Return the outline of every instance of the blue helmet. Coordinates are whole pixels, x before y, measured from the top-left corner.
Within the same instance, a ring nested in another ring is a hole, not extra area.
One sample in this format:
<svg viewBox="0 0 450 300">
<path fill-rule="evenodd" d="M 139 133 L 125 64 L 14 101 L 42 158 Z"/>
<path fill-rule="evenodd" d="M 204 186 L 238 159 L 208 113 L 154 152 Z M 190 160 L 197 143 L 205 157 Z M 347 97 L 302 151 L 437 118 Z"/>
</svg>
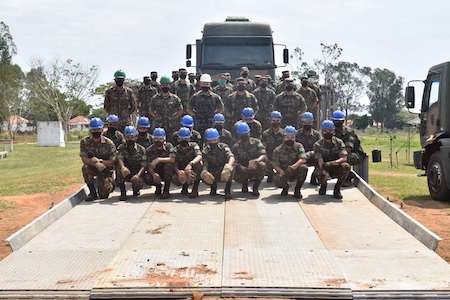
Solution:
<svg viewBox="0 0 450 300">
<path fill-rule="evenodd" d="M 332 114 L 332 120 L 335 121 L 344 121 L 345 119 L 345 113 L 341 111 L 334 111 Z"/>
<path fill-rule="evenodd" d="M 296 127 L 290 126 L 286 126 L 284 129 L 283 134 L 286 135 L 295 135 L 297 132 L 298 131 L 294 128 Z"/>
<path fill-rule="evenodd" d="M 253 119 L 255 114 L 253 108 L 249 107 L 247 107 L 242 110 L 242 116 L 247 119 Z"/>
<path fill-rule="evenodd" d="M 108 116 L 106 120 L 109 123 L 118 123 L 119 121 L 119 117 L 117 116 L 118 115 L 112 114 Z"/>
<path fill-rule="evenodd" d="M 124 130 L 124 135 L 127 136 L 132 136 L 134 137 L 138 135 L 138 133 L 137 129 L 133 126 L 126 126 Z"/>
<path fill-rule="evenodd" d="M 102 129 L 104 127 L 104 123 L 103 122 L 100 118 L 95 117 L 91 119 L 89 125 L 90 129 Z"/>
<path fill-rule="evenodd" d="M 179 138 L 184 139 L 190 138 L 192 134 L 189 128 L 185 127 L 181 127 L 183 128 L 180 128 L 177 134 Z"/>
<path fill-rule="evenodd" d="M 214 115 L 214 122 L 217 123 L 223 123 L 225 122 L 225 118 L 223 114 L 219 113 L 218 113 Z"/>
<path fill-rule="evenodd" d="M 314 121 L 314 117 L 312 113 L 310 112 L 306 112 L 302 115 L 301 120 L 303 122 L 310 122 Z"/>
<path fill-rule="evenodd" d="M 274 119 L 282 119 L 282 114 L 278 111 L 272 111 L 271 114 L 271 118 Z"/>
<path fill-rule="evenodd" d="M 220 136 L 218 131 L 214 128 L 208 128 L 205 132 L 205 139 L 208 141 L 219 139 Z"/>
<path fill-rule="evenodd" d="M 146 128 L 150 128 L 151 126 L 151 124 L 149 118 L 145 117 L 139 117 L 137 123 L 137 127 Z"/>
<path fill-rule="evenodd" d="M 321 125 L 321 128 L 324 129 L 334 129 L 335 127 L 334 123 L 330 120 L 324 120 Z"/>
<path fill-rule="evenodd" d="M 153 138 L 164 138 L 166 137 L 166 133 L 164 129 L 162 128 L 155 128 L 153 132 Z"/>
<path fill-rule="evenodd" d="M 250 132 L 250 128 L 246 122 L 238 122 L 235 127 L 236 128 L 236 132 L 238 135 L 242 135 L 249 134 Z"/>
<path fill-rule="evenodd" d="M 194 125 L 194 120 L 192 116 L 188 115 L 184 115 L 181 120 L 180 122 L 183 127 L 185 127 L 192 128 Z"/>
</svg>

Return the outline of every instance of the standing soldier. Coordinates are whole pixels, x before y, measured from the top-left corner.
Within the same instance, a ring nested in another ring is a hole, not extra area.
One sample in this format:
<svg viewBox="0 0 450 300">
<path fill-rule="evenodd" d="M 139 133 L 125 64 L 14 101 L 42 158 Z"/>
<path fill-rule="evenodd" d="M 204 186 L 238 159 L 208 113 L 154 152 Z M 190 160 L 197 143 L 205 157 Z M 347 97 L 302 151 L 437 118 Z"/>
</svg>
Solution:
<svg viewBox="0 0 450 300">
<path fill-rule="evenodd" d="M 179 78 L 175 83 L 174 81 L 175 90 L 175 94 L 181 99 L 184 111 L 185 114 L 187 111 L 188 106 L 190 97 L 194 94 L 194 88 L 191 84 L 187 79 L 187 70 L 183 68 L 182 67 L 179 71 Z"/>
<path fill-rule="evenodd" d="M 177 70 L 173 71 L 172 72 L 172 82 L 170 86 L 170 91 L 171 93 L 176 94 L 176 89 L 175 84 L 179 79 L 179 71 L 175 71 Z"/>
<path fill-rule="evenodd" d="M 195 93 L 192 97 L 190 101 L 190 105 L 191 113 L 195 119 L 195 124 L 198 131 L 203 134 L 205 130 L 213 125 L 213 118 L 215 113 L 219 113 L 223 112 L 223 103 L 221 99 L 218 95 L 211 91 L 211 84 L 212 80 L 209 74 L 203 74 L 200 79 L 200 86 L 201 90 Z"/>
<path fill-rule="evenodd" d="M 260 81 L 259 87 L 254 90 L 254 95 L 258 102 L 259 109 L 256 118 L 261 123 L 263 131 L 270 127 L 270 115 L 273 110 L 273 104 L 275 100 L 276 95 L 274 91 L 268 87 L 268 81 L 267 77 L 262 77 Z"/>
<path fill-rule="evenodd" d="M 220 75 L 220 79 L 218 79 L 218 85 L 213 89 L 214 93 L 218 94 L 221 98 L 222 101 L 224 105 L 224 109 L 227 110 L 227 108 L 230 104 L 228 98 L 231 93 L 233 93 L 233 88 L 231 87 L 227 84 L 227 80 L 225 75 L 224 73 Z"/>
<path fill-rule="evenodd" d="M 299 94 L 295 90 L 292 77 L 284 79 L 285 85 L 285 91 L 277 95 L 274 102 L 274 109 L 281 112 L 283 117 L 282 127 L 289 126 L 296 126 L 298 118 L 306 111 L 306 104 L 304 98 Z"/>
<path fill-rule="evenodd" d="M 188 128 L 191 132 L 191 138 L 190 140 L 197 143 L 201 148 L 203 144 L 203 142 L 202 135 L 197 131 L 194 128 L 194 119 L 189 115 L 185 115 L 181 118 L 180 125 L 181 125 L 177 131 L 172 135 L 171 142 L 173 146 L 177 146 L 179 143 L 178 134 L 178 130 L 183 127 L 184 127 Z"/>
<path fill-rule="evenodd" d="M 152 98 L 152 97 L 158 93 L 156 88 L 155 88 L 151 85 L 151 81 L 149 76 L 144 76 L 143 83 L 138 89 L 138 107 L 139 115 L 148 117 L 149 115 L 149 105 Z"/>
<path fill-rule="evenodd" d="M 319 83 L 319 78 L 318 74 L 314 71 L 310 69 L 307 73 L 308 81 L 308 86 L 314 90 L 316 94 L 318 99 L 318 103 L 316 111 L 317 111 L 316 120 L 315 124 L 315 128 L 319 128 L 320 124 L 319 122 L 320 116 L 321 95 L 321 91 Z"/>
<path fill-rule="evenodd" d="M 295 142 L 296 129 L 292 126 L 286 126 L 283 133 L 284 134 L 283 143 L 276 148 L 273 152 L 272 164 L 277 173 L 274 179 L 275 185 L 280 188 L 282 188 L 281 196 L 287 196 L 289 191 L 289 181 L 296 181 L 294 197 L 298 199 L 302 199 L 301 189 L 306 178 L 308 170 L 306 163 L 305 151 L 302 144 Z"/>
<path fill-rule="evenodd" d="M 195 79 L 196 77 L 194 73 L 188 73 L 188 78 L 190 83 L 194 89 L 195 91 Z"/>
<path fill-rule="evenodd" d="M 146 159 L 144 147 L 136 143 L 138 132 L 134 126 L 126 126 L 124 132 L 126 140 L 126 143 L 119 146 L 118 151 L 117 163 L 116 180 L 117 184 L 120 189 L 120 201 L 126 201 L 127 199 L 125 182 L 131 182 L 132 184 L 133 196 L 136 197 L 140 195 L 140 190 L 143 186 L 143 178 Z"/>
<path fill-rule="evenodd" d="M 150 74 L 151 81 L 150 83 L 152 86 L 153 87 L 157 90 L 157 93 L 160 93 L 161 91 L 159 82 L 157 81 L 158 75 L 159 74 L 155 71 L 152 71 Z"/>
<path fill-rule="evenodd" d="M 191 133 L 189 129 L 183 126 L 178 132 L 178 136 L 180 141 L 179 145 L 174 148 L 175 162 L 175 175 L 172 179 L 177 186 L 182 185 L 181 194 L 187 195 L 188 194 L 190 198 L 194 198 L 198 197 L 198 190 L 200 179 L 202 156 L 200 148 L 197 143 L 190 141 Z M 194 184 L 190 193 L 188 193 L 188 185 Z"/>
<path fill-rule="evenodd" d="M 234 164 L 234 156 L 228 145 L 220 142 L 219 141 L 220 136 L 218 131 L 214 128 L 208 128 L 205 133 L 206 144 L 203 150 L 203 170 L 201 173 L 202 180 L 207 184 L 211 186 L 210 193 L 211 197 L 217 195 L 217 182 L 226 182 L 225 191 L 225 199 L 228 200 L 232 198 L 231 191 L 233 166 Z"/>
<path fill-rule="evenodd" d="M 146 183 L 149 185 L 155 185 L 156 187 L 155 195 L 164 199 L 168 199 L 170 196 L 170 188 L 171 182 L 174 172 L 175 156 L 173 153 L 173 147 L 170 143 L 166 143 L 166 134 L 164 128 L 155 128 L 153 132 L 153 144 L 146 150 L 147 164 Z M 164 189 L 161 195 L 162 185 L 162 180 L 164 183 Z"/>
<path fill-rule="evenodd" d="M 122 129 L 126 126 L 131 124 L 132 116 L 137 112 L 136 100 L 132 90 L 129 88 L 124 86 L 124 82 L 126 75 L 124 71 L 119 70 L 114 73 L 114 79 L 116 86 L 110 88 L 105 92 L 104 107 L 105 111 L 109 114 L 116 114 L 119 118 L 121 129 Z"/>
<path fill-rule="evenodd" d="M 233 145 L 233 138 L 231 132 L 224 128 L 225 122 L 225 118 L 223 114 L 219 113 L 214 115 L 214 128 L 219 132 L 220 138 L 220 142 L 226 144 L 230 147 L 234 146 Z"/>
<path fill-rule="evenodd" d="M 273 157 L 273 150 L 277 147 L 283 143 L 283 131 L 281 128 L 281 123 L 282 117 L 281 113 L 277 111 L 273 111 L 271 114 L 271 127 L 265 130 L 262 135 L 262 141 L 266 149 L 266 153 L 267 157 L 266 165 L 267 183 L 271 183 L 274 175 L 273 168 L 271 161 Z"/>
<path fill-rule="evenodd" d="M 243 78 L 238 78 L 236 82 L 236 91 L 229 95 L 229 103 L 227 109 L 229 110 L 225 112 L 226 119 L 231 121 L 230 128 L 241 118 L 241 113 L 245 107 L 251 107 L 257 113 L 259 109 L 258 102 L 255 96 L 251 93 L 246 90 L 247 84 L 246 80 Z"/>
<path fill-rule="evenodd" d="M 314 145 L 317 141 L 321 139 L 321 135 L 319 131 L 318 131 L 313 128 L 314 118 L 313 114 L 310 112 L 305 112 L 301 118 L 302 126 L 298 131 L 296 137 L 296 141 L 302 144 L 306 152 L 306 158 L 307 166 L 312 166 L 317 167 L 317 161 L 315 157 L 314 150 Z M 311 185 L 318 185 L 317 178 L 317 168 L 315 168 L 311 176 Z"/>
<path fill-rule="evenodd" d="M 319 103 L 317 95 L 315 91 L 311 88 L 309 86 L 307 77 L 302 77 L 301 82 L 301 87 L 298 89 L 298 93 L 304 97 L 306 104 L 306 110 L 312 113 L 315 118 L 319 117 L 318 116 L 318 113 Z"/>
<path fill-rule="evenodd" d="M 262 76 L 258 74 L 254 76 L 255 80 L 254 79 L 255 85 L 255 89 L 259 87 L 260 86 L 260 82 L 262 78 Z"/>
<path fill-rule="evenodd" d="M 252 93 L 256 86 L 255 82 L 251 79 L 249 77 L 249 71 L 248 67 L 244 66 L 240 68 L 240 77 L 243 78 L 246 84 L 246 90 L 251 93 Z"/>
<path fill-rule="evenodd" d="M 246 122 L 250 128 L 250 137 L 261 139 L 262 135 L 262 128 L 261 123 L 257 120 L 255 119 L 255 115 L 254 111 L 251 107 L 247 107 L 242 110 L 241 117 L 241 121 L 239 121 L 235 124 L 235 128 L 239 122 Z"/>
<path fill-rule="evenodd" d="M 338 138 L 334 136 L 334 131 L 335 127 L 332 121 L 328 120 L 322 121 L 322 136 L 324 137 L 314 144 L 314 150 L 318 164 L 318 177 L 320 184 L 319 195 L 326 195 L 327 183 L 328 178 L 337 178 L 337 182 L 334 188 L 333 196 L 337 199 L 342 199 L 341 188 L 342 185 L 345 181 L 349 173 L 351 168 L 347 161 L 347 153 L 344 142 Z"/>
<path fill-rule="evenodd" d="M 286 84 L 285 79 L 290 78 L 290 72 L 287 70 L 283 71 L 282 72 L 282 76 L 279 81 L 276 85 L 275 89 L 276 95 L 280 94 L 281 92 L 285 91 L 286 87 L 285 86 Z"/>
<path fill-rule="evenodd" d="M 83 163 L 82 170 L 83 178 L 89 189 L 90 193 L 85 201 L 92 201 L 99 198 L 104 199 L 108 198 L 110 193 L 114 190 L 114 180 L 113 173 L 117 152 L 113 142 L 109 139 L 103 136 L 102 137 L 103 125 L 102 119 L 97 118 L 92 118 L 89 125 L 91 136 L 85 138 L 80 141 L 80 156 Z"/>
<path fill-rule="evenodd" d="M 183 107 L 180 99 L 175 95 L 169 92 L 170 88 L 171 81 L 169 77 L 163 76 L 160 81 L 161 89 L 161 93 L 154 96 L 150 104 L 150 115 L 153 121 L 154 128 L 160 127 L 165 129 L 168 136 L 171 136 L 175 132 L 178 127 L 179 119 L 183 112 Z"/>
<path fill-rule="evenodd" d="M 267 80 L 268 84 L 268 88 L 274 91 L 275 93 L 276 91 L 276 89 L 275 84 L 271 76 L 272 75 L 266 75 L 265 77 Z M 276 96 L 276 93 L 275 94 Z"/>
<path fill-rule="evenodd" d="M 223 73 L 226 80 L 226 85 L 232 89 L 234 92 L 234 87 L 232 81 L 231 74 L 227 72 L 228 73 Z"/>
<path fill-rule="evenodd" d="M 149 118 L 145 117 L 139 117 L 137 123 L 137 129 L 139 134 L 138 135 L 136 143 L 142 146 L 146 149 L 152 144 L 152 139 L 149 133 L 151 126 L 151 124 Z"/>
<path fill-rule="evenodd" d="M 117 115 L 109 115 L 106 120 L 108 128 L 107 129 L 103 134 L 106 137 L 112 141 L 117 149 L 118 148 L 120 144 L 125 143 L 125 138 L 123 134 L 119 130 L 120 125 L 119 123 L 119 119 Z"/>
<path fill-rule="evenodd" d="M 260 196 L 259 187 L 261 182 L 265 175 L 265 170 L 266 166 L 264 161 L 266 160 L 266 153 L 265 148 L 261 141 L 255 138 L 250 137 L 250 127 L 246 124 L 248 123 L 240 122 L 236 128 L 239 139 L 235 144 L 232 151 L 235 156 L 236 162 L 236 167 L 234 177 L 236 181 L 242 184 L 242 193 L 248 193 L 248 186 L 249 180 L 253 182 L 252 196 Z"/>
</svg>

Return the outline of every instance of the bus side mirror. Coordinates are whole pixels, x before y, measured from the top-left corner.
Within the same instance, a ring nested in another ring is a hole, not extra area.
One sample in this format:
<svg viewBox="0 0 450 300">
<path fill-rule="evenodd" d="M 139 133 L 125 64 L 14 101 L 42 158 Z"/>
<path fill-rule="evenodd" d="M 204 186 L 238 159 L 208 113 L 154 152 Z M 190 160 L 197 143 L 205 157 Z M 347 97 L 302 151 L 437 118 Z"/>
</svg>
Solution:
<svg viewBox="0 0 450 300">
<path fill-rule="evenodd" d="M 289 62 L 289 50 L 286 48 L 284 48 L 283 51 L 283 62 L 284 64 L 288 64 Z"/>
<path fill-rule="evenodd" d="M 191 59 L 192 55 L 192 47 L 189 43 L 187 46 L 186 44 L 186 58 L 187 60 Z"/>
<path fill-rule="evenodd" d="M 414 86 L 407 86 L 405 91 L 405 95 L 406 107 L 409 109 L 413 109 L 415 106 L 415 90 Z"/>
<path fill-rule="evenodd" d="M 186 62 L 186 67 L 191 67 L 191 62 L 192 61 L 188 60 Z"/>
</svg>

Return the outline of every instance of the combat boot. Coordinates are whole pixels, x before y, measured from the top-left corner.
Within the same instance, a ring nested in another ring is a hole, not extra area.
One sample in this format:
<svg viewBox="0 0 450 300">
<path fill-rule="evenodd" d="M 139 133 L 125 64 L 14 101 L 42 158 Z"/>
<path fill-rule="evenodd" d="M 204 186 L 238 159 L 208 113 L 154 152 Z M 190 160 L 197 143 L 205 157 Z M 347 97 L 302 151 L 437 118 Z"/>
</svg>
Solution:
<svg viewBox="0 0 450 300">
<path fill-rule="evenodd" d="M 161 184 L 157 184 L 155 190 L 155 196 L 157 196 L 157 197 L 161 196 L 162 192 L 162 186 Z"/>
<path fill-rule="evenodd" d="M 228 200 L 232 199 L 231 188 L 231 183 L 232 185 L 231 181 L 230 181 L 226 183 L 225 190 L 225 200 Z"/>
<path fill-rule="evenodd" d="M 325 195 L 326 193 L 327 187 L 327 183 L 321 183 L 319 191 L 319 195 Z"/>
<path fill-rule="evenodd" d="M 247 181 L 243 183 L 242 186 L 241 192 L 244 193 L 248 193 L 248 181 Z"/>
<path fill-rule="evenodd" d="M 343 197 L 341 193 L 341 189 L 342 183 L 338 181 L 335 186 L 334 189 L 333 193 L 333 197 L 337 199 L 342 199 Z"/>
<path fill-rule="evenodd" d="M 191 193 L 189 194 L 189 198 L 197 198 L 198 196 L 198 192 L 199 182 L 201 181 L 197 180 L 196 180 L 193 185 L 193 187 Z"/>
<path fill-rule="evenodd" d="M 119 200 L 121 201 L 125 201 L 127 200 L 126 189 L 125 184 L 119 184 L 120 191 L 120 195 Z"/>
<path fill-rule="evenodd" d="M 295 198 L 299 199 L 299 200 L 303 198 L 301 191 L 301 185 L 297 184 L 295 187 L 294 196 Z"/>
<path fill-rule="evenodd" d="M 140 196 L 140 190 L 138 189 L 133 189 L 133 197 L 137 197 Z"/>
<path fill-rule="evenodd" d="M 210 195 L 212 196 L 216 196 L 217 194 L 217 183 L 215 182 L 211 185 L 210 190 Z"/>
<path fill-rule="evenodd" d="M 311 175 L 310 183 L 311 185 L 318 186 L 319 184 L 318 180 L 317 179 L 316 172 L 314 171 Z"/>
<path fill-rule="evenodd" d="M 273 175 L 269 174 L 268 176 L 267 174 L 267 178 L 266 182 L 268 183 L 272 183 L 273 181 Z"/>
<path fill-rule="evenodd" d="M 259 189 L 260 181 L 255 181 L 253 184 L 252 191 L 252 195 L 256 197 L 259 197 L 260 195 Z"/>
<path fill-rule="evenodd" d="M 289 196 L 288 195 L 289 189 L 289 185 L 287 185 L 284 187 L 283 188 L 280 195 L 283 197 Z"/>
<path fill-rule="evenodd" d="M 96 190 L 95 185 L 94 183 L 89 183 L 91 184 L 87 184 L 89 190 L 89 194 L 85 201 L 90 202 L 98 199 L 98 195 Z"/>
<path fill-rule="evenodd" d="M 161 197 L 163 199 L 168 199 L 170 196 L 170 186 L 171 182 L 170 180 L 166 180 L 164 184 L 164 188 L 163 193 Z"/>
<path fill-rule="evenodd" d="M 183 184 L 181 192 L 182 195 L 187 195 L 189 194 L 188 190 L 188 186 L 187 184 Z"/>
</svg>

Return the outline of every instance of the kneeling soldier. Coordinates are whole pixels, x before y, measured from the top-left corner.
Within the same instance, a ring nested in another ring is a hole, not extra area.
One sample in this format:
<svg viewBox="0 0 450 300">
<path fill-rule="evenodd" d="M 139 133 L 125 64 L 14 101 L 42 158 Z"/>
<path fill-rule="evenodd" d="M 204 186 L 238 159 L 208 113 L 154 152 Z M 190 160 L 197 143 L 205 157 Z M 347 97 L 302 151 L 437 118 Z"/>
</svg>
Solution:
<svg viewBox="0 0 450 300">
<path fill-rule="evenodd" d="M 258 139 L 250 137 L 250 129 L 247 123 L 241 121 L 236 127 L 236 132 L 240 139 L 235 144 L 232 151 L 234 153 L 236 160 L 236 168 L 234 178 L 236 181 L 242 184 L 242 193 L 248 193 L 248 182 L 253 180 L 252 196 L 259 196 L 259 186 L 265 175 L 266 163 L 265 165 L 266 153 L 265 148 L 261 141 Z"/>
<path fill-rule="evenodd" d="M 125 182 L 132 182 L 133 196 L 136 197 L 140 195 L 140 190 L 143 186 L 143 182 L 144 168 L 146 160 L 145 151 L 144 147 L 136 143 L 138 132 L 134 126 L 126 126 L 124 130 L 125 140 L 126 140 L 125 144 L 120 145 L 118 149 L 116 181 L 121 193 L 120 197 L 120 201 L 126 201 L 127 198 Z"/>
<path fill-rule="evenodd" d="M 223 114 L 219 113 L 218 113 L 214 115 L 214 128 L 219 132 L 220 136 L 220 142 L 226 144 L 230 147 L 234 146 L 233 145 L 233 138 L 231 132 L 224 128 L 225 124 L 225 118 Z"/>
<path fill-rule="evenodd" d="M 198 195 L 198 190 L 200 179 L 200 175 L 202 168 L 201 164 L 202 158 L 201 150 L 197 143 L 190 141 L 192 133 L 187 127 L 182 127 L 178 132 L 179 144 L 174 148 L 175 160 L 175 170 L 176 176 L 173 177 L 173 180 L 176 185 L 182 185 L 181 194 L 188 194 L 188 185 L 193 184 L 191 192 L 189 195 L 190 198 L 196 198 Z"/>
<path fill-rule="evenodd" d="M 284 136 L 282 144 L 275 148 L 273 152 L 272 164 L 277 172 L 274 178 L 274 182 L 276 186 L 282 188 L 281 196 L 287 196 L 289 191 L 289 181 L 296 181 L 294 196 L 299 199 L 302 199 L 301 188 L 306 178 L 308 170 L 306 166 L 305 151 L 301 143 L 295 142 L 296 129 L 292 126 L 286 126 L 283 132 Z"/>
<path fill-rule="evenodd" d="M 122 143 L 125 143 L 125 139 L 123 134 L 119 131 L 120 126 L 119 119 L 117 115 L 109 115 L 106 120 L 107 128 L 107 130 L 102 135 L 106 137 L 112 141 L 117 149 Z"/>
<path fill-rule="evenodd" d="M 322 136 L 324 137 L 314 144 L 314 150 L 318 163 L 318 177 L 320 184 L 319 195 L 326 195 L 327 181 L 328 177 L 337 178 L 337 182 L 334 188 L 333 196 L 338 199 L 342 199 L 341 186 L 346 179 L 350 171 L 350 166 L 347 162 L 347 153 L 344 142 L 338 138 L 334 136 L 334 130 L 335 128 L 333 122 L 329 120 L 325 120 L 322 124 Z"/>
<path fill-rule="evenodd" d="M 149 131 L 151 127 L 151 123 L 148 117 L 139 117 L 137 121 L 137 128 L 139 135 L 138 135 L 136 143 L 142 146 L 146 149 L 152 144 L 152 140 Z"/>
<path fill-rule="evenodd" d="M 166 131 L 162 128 L 155 128 L 153 132 L 153 143 L 146 151 L 147 160 L 148 164 L 145 179 L 146 184 L 151 185 L 155 185 L 156 187 L 155 195 L 159 196 L 163 199 L 166 199 L 170 197 L 170 185 L 174 171 L 175 157 L 173 153 L 173 147 L 171 143 L 166 143 Z M 161 181 L 164 181 L 164 190 L 161 196 L 162 186 Z"/>
<path fill-rule="evenodd" d="M 83 163 L 82 170 L 83 178 L 89 189 L 90 193 L 86 201 L 92 201 L 98 199 L 98 197 L 104 199 L 108 198 L 110 193 L 114 190 L 114 182 L 113 171 L 117 152 L 114 143 L 109 139 L 103 136 L 102 137 L 103 125 L 102 119 L 96 118 L 92 118 L 89 125 L 90 127 L 91 136 L 87 137 L 80 141 L 80 156 Z"/>
<path fill-rule="evenodd" d="M 194 120 L 192 116 L 188 115 L 184 115 L 181 119 L 180 124 L 180 128 L 184 127 L 188 128 L 191 132 L 191 139 L 189 139 L 193 142 L 195 142 L 200 146 L 198 147 L 202 147 L 203 143 L 202 136 L 198 131 L 194 129 Z M 177 131 L 175 132 L 174 132 L 171 138 L 171 142 L 173 146 L 177 146 L 179 142 L 178 137 L 178 131 Z"/>
<path fill-rule="evenodd" d="M 203 150 L 203 170 L 201 173 L 202 180 L 207 184 L 211 186 L 210 195 L 215 196 L 217 193 L 217 182 L 226 182 L 225 191 L 225 199 L 232 199 L 231 193 L 232 175 L 234 160 L 234 156 L 229 147 L 229 146 L 224 143 L 219 142 L 220 136 L 219 132 L 214 128 L 208 128 L 205 133 L 206 144 Z"/>
</svg>

